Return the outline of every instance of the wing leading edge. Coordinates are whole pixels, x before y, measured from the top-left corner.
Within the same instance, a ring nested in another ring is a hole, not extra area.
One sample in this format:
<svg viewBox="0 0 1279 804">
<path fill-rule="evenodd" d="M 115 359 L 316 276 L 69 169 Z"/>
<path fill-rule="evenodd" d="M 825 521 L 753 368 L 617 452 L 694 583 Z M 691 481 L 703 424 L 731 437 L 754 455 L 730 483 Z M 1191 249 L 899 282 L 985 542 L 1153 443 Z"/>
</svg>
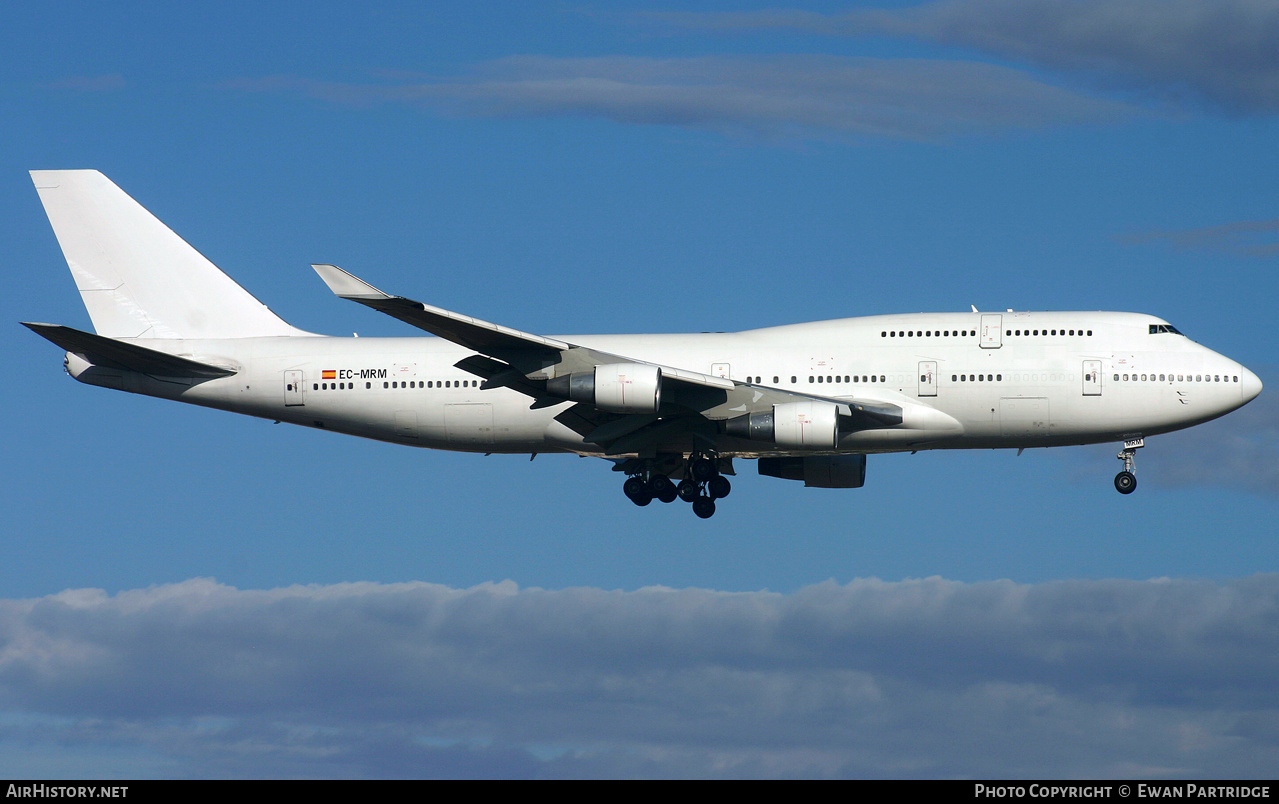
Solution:
<svg viewBox="0 0 1279 804">
<path fill-rule="evenodd" d="M 484 388 L 507 387 L 533 398 L 532 408 L 559 405 L 570 400 L 579 402 L 556 417 L 589 441 L 604 446 L 611 455 L 634 452 L 676 434 L 687 434 L 712 443 L 718 430 L 716 422 L 773 410 L 774 405 L 817 402 L 835 406 L 844 430 L 890 427 L 902 423 L 902 408 L 882 402 L 860 402 L 800 394 L 625 357 L 491 323 L 381 291 L 335 265 L 314 263 L 312 267 L 338 297 L 354 301 L 479 353 L 454 365 L 484 379 Z M 596 398 L 594 380 L 601 371 L 642 388 L 646 374 L 657 391 L 650 403 L 602 402 Z"/>
</svg>

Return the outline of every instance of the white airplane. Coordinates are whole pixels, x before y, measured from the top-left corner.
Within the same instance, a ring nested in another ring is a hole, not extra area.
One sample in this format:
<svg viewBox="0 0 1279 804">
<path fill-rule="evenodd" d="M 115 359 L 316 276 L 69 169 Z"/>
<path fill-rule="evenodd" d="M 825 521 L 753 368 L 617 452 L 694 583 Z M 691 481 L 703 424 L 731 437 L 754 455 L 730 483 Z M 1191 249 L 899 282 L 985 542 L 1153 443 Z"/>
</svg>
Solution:
<svg viewBox="0 0 1279 804">
<path fill-rule="evenodd" d="M 25 324 L 66 351 L 65 370 L 80 382 L 400 444 L 483 453 L 572 453 L 610 459 L 627 478 L 622 490 L 637 506 L 683 499 L 704 519 L 729 492 L 733 458 L 758 459 L 758 473 L 824 488 L 862 487 L 868 453 L 948 449 L 1024 448 L 1123 442 L 1115 487 L 1125 495 L 1135 490 L 1134 455 L 1146 438 L 1221 417 L 1257 397 L 1263 385 L 1253 371 L 1186 338 L 1168 323 L 1150 315 L 1108 312 L 927 313 L 862 317 L 726 333 L 542 337 L 384 293 L 332 264 L 312 266 L 337 296 L 364 304 L 438 337 L 338 338 L 300 331 L 282 320 L 99 172 L 32 170 L 32 177 L 97 334 L 55 324 Z"/>
</svg>

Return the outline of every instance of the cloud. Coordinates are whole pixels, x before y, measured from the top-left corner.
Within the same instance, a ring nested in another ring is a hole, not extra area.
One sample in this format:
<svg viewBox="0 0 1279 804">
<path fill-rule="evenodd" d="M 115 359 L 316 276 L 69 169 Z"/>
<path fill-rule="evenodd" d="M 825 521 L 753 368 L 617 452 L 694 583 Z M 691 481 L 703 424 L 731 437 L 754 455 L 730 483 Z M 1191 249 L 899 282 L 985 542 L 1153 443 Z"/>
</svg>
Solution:
<svg viewBox="0 0 1279 804">
<path fill-rule="evenodd" d="M 1000 58 L 1085 76 L 1105 84 L 1134 88 L 1164 100 L 1198 99 L 1234 113 L 1272 114 L 1279 111 L 1279 18 L 1272 0 L 945 0 L 899 9 L 856 10 L 835 16 L 788 10 L 719 14 L 673 14 L 651 15 L 672 25 L 722 30 L 797 29 L 830 35 L 854 37 L 883 36 L 908 38 L 969 48 Z"/>
<path fill-rule="evenodd" d="M 65 774 L 70 754 L 92 768 L 109 751 L 123 771 L 174 776 L 996 776 L 1267 775 L 1279 759 L 1279 575 L 1263 575 L 1222 584 L 1194 581 L 1069 581 L 1032 585 L 1003 581 L 967 584 L 935 578 L 891 583 L 871 579 L 806 587 L 791 594 L 652 588 L 633 591 L 520 589 L 510 582 L 458 589 L 423 583 L 304 586 L 254 591 L 198 580 L 111 595 L 80 589 L 38 599 L 0 601 L 0 756 L 30 758 L 45 746 Z"/>
<path fill-rule="evenodd" d="M 1279 254 L 1279 219 L 1268 220 L 1240 221 L 1215 226 L 1180 230 L 1158 230 L 1126 234 L 1118 237 L 1119 242 L 1131 245 L 1154 243 L 1167 244 L 1181 250 L 1207 250 L 1239 256 L 1269 258 Z"/>
<path fill-rule="evenodd" d="M 339 103 L 411 102 L 465 116 L 516 118 L 571 116 L 600 118 L 629 124 L 666 125 L 712 130 L 762 140 L 797 138 L 848 141 L 885 137 L 924 140 L 990 134 L 1010 129 L 1107 122 L 1133 114 L 1133 110 L 1116 102 L 1087 97 L 1043 82 L 1011 68 L 975 62 L 910 59 L 881 59 L 807 55 L 719 56 L 667 59 L 619 56 L 595 58 L 512 57 L 480 65 L 472 75 L 458 78 L 399 80 L 365 84 L 322 82 L 287 76 L 237 80 L 220 85 L 236 91 L 293 91 Z"/>
</svg>

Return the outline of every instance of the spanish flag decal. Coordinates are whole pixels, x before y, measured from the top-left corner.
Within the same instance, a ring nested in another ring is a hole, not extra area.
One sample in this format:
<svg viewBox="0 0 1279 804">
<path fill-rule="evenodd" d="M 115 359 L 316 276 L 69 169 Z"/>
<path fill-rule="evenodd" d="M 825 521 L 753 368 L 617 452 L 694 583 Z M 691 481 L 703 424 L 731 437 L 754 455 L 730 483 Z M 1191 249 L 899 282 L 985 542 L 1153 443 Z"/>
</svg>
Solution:
<svg viewBox="0 0 1279 804">
<path fill-rule="evenodd" d="M 327 380 L 336 379 L 336 370 L 322 370 L 322 379 Z"/>
</svg>

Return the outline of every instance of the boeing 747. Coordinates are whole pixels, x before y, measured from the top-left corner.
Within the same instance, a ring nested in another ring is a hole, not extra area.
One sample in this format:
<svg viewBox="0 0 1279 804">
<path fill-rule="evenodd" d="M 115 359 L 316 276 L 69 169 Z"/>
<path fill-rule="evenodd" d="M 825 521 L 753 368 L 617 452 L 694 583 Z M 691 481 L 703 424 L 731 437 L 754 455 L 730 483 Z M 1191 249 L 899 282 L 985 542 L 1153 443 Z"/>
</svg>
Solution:
<svg viewBox="0 0 1279 804">
<path fill-rule="evenodd" d="M 398 319 L 435 337 L 353 338 L 320 336 L 288 325 L 97 170 L 32 171 L 31 175 L 96 332 L 49 324 L 25 325 L 65 351 L 65 371 L 84 383 L 410 446 L 485 453 L 571 453 L 608 459 L 626 478 L 622 491 L 636 505 L 684 500 L 704 519 L 729 492 L 734 459 L 755 459 L 759 473 L 816 487 L 853 488 L 864 485 L 867 454 L 938 449 L 1032 448 L 1119 442 L 1123 467 L 1113 484 L 1124 495 L 1136 487 L 1134 455 L 1145 439 L 1224 416 L 1258 396 L 1263 385 L 1253 371 L 1189 339 L 1166 321 L 1150 315 L 1118 312 L 986 312 L 880 315 L 725 333 L 553 336 L 533 335 L 384 292 L 332 264 L 312 266 L 334 294 Z"/>
</svg>

